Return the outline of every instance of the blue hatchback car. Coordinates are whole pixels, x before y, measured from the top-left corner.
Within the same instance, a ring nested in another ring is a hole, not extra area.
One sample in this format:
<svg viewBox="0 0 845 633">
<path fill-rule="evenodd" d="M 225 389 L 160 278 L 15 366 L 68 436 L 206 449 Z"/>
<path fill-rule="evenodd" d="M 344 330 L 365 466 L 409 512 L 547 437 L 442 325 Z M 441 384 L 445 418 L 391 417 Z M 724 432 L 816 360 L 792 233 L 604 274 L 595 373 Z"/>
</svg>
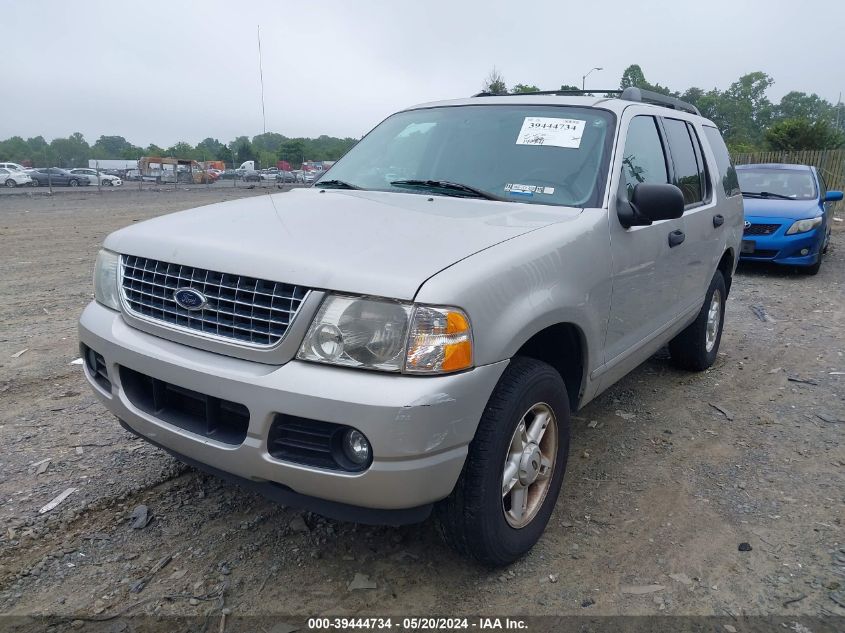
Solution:
<svg viewBox="0 0 845 633">
<path fill-rule="evenodd" d="M 842 191 L 827 191 L 822 175 L 813 166 L 784 164 L 750 164 L 735 167 L 744 200 L 745 220 L 740 260 L 769 262 L 800 267 L 806 273 L 815 274 L 819 271 L 824 253 L 827 249 L 830 237 L 832 218 L 831 203 L 843 199 Z"/>
</svg>

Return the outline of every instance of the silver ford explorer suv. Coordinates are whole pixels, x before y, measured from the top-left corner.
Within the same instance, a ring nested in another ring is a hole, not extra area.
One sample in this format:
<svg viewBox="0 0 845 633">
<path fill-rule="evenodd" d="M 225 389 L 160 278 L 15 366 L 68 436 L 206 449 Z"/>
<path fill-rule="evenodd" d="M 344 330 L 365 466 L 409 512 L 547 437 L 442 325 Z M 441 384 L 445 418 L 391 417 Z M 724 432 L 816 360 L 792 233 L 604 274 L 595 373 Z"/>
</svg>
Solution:
<svg viewBox="0 0 845 633">
<path fill-rule="evenodd" d="M 83 312 L 79 328 L 86 377 L 105 406 L 131 431 L 190 464 L 247 486 L 283 503 L 344 520 L 391 524 L 418 522 L 433 512 L 445 539 L 460 552 L 490 565 L 508 564 L 530 549 L 542 534 L 558 498 L 568 460 L 570 415 L 667 344 L 676 365 L 700 372 L 716 360 L 728 296 L 741 242 L 743 211 L 735 172 L 718 129 L 687 103 L 631 88 L 611 97 L 557 93 L 477 97 L 421 105 L 394 114 L 378 125 L 310 188 L 210 205 L 133 225 L 108 236 L 96 260 L 95 299 Z"/>
</svg>

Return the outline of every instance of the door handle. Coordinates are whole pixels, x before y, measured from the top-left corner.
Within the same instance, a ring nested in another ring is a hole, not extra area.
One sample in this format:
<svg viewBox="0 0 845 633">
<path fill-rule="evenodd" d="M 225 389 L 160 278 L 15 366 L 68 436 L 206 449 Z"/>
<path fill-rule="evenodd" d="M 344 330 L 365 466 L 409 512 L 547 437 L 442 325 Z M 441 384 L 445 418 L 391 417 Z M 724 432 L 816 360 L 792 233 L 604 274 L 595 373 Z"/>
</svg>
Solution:
<svg viewBox="0 0 845 633">
<path fill-rule="evenodd" d="M 724 219 L 723 215 L 719 214 L 718 214 L 714 216 L 713 217 L 713 224 L 714 228 L 718 228 L 724 224 Z"/>
<path fill-rule="evenodd" d="M 668 237 L 669 243 L 670 248 L 680 245 L 685 239 L 685 233 L 680 230 L 675 230 L 670 233 Z"/>
</svg>

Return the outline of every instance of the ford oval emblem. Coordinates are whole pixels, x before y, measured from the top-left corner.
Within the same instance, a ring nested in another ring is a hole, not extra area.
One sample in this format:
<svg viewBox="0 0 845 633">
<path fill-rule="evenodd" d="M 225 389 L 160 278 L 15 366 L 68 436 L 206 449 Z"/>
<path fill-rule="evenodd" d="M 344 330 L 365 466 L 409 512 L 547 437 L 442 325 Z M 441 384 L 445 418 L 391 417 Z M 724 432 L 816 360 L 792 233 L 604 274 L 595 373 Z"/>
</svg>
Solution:
<svg viewBox="0 0 845 633">
<path fill-rule="evenodd" d="M 173 298 L 179 307 L 187 310 L 194 311 L 202 309 L 207 303 L 207 298 L 200 292 L 192 288 L 179 288 L 173 292 Z"/>
<path fill-rule="evenodd" d="M 752 224 L 751 222 L 746 220 L 744 223 L 744 228 L 746 229 L 750 228 Z"/>
</svg>

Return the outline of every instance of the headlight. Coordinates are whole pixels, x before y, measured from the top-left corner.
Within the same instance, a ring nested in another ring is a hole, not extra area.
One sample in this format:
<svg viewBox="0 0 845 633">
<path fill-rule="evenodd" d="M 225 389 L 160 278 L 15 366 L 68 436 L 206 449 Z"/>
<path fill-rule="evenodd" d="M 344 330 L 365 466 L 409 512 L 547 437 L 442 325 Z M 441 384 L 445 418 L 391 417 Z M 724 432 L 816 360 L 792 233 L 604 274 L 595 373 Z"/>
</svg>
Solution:
<svg viewBox="0 0 845 633">
<path fill-rule="evenodd" d="M 330 295 L 323 302 L 309 329 L 297 355 L 299 359 L 329 364 L 394 372 L 429 374 L 447 373 L 472 367 L 472 344 L 469 322 L 465 314 L 459 309 L 421 306 L 394 301 L 338 295 Z"/>
<path fill-rule="evenodd" d="M 789 235 L 808 232 L 814 229 L 822 224 L 823 218 L 820 216 L 814 218 L 799 220 L 793 223 L 791 227 L 787 230 L 786 235 Z"/>
<path fill-rule="evenodd" d="M 119 256 L 116 253 L 103 249 L 98 252 L 96 260 L 94 274 L 94 288 L 96 301 L 107 307 L 118 311 L 120 307 L 118 284 L 118 260 Z"/>
</svg>

